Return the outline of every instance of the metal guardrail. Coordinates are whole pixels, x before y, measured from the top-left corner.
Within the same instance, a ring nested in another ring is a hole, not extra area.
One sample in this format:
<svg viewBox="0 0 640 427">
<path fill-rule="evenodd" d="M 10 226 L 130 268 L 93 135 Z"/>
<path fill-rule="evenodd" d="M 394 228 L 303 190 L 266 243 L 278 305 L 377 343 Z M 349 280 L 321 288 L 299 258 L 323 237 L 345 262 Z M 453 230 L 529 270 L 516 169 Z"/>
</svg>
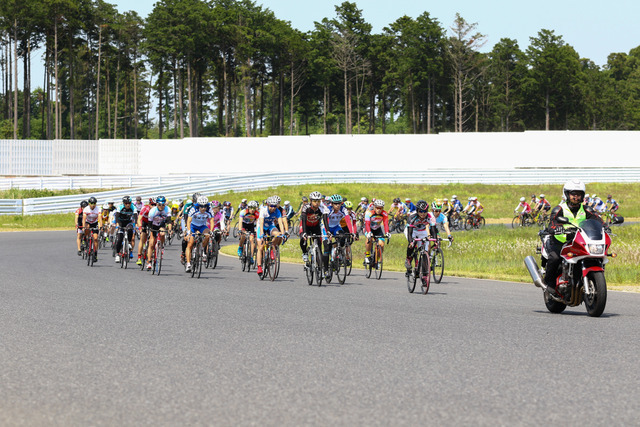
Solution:
<svg viewBox="0 0 640 427">
<path fill-rule="evenodd" d="M 502 184 L 558 184 L 574 177 L 589 182 L 640 182 L 640 168 L 635 169 L 553 169 L 545 170 L 536 169 L 510 170 L 477 170 L 473 171 L 451 170 L 436 170 L 417 172 L 363 172 L 357 171 L 335 172 L 306 172 L 270 173 L 239 176 L 213 177 L 169 184 L 148 186 L 132 189 L 107 191 L 94 194 L 99 203 L 105 203 L 109 198 L 116 201 L 125 195 L 147 198 L 162 194 L 169 199 L 184 198 L 196 191 L 208 195 L 257 190 L 283 185 L 324 184 L 333 183 L 358 182 L 388 184 L 394 183 L 415 184 L 474 183 Z M 0 205 L 0 214 L 39 214 L 73 212 L 79 205 L 80 201 L 91 195 L 79 195 L 36 198 L 17 200 L 1 200 Z"/>
</svg>

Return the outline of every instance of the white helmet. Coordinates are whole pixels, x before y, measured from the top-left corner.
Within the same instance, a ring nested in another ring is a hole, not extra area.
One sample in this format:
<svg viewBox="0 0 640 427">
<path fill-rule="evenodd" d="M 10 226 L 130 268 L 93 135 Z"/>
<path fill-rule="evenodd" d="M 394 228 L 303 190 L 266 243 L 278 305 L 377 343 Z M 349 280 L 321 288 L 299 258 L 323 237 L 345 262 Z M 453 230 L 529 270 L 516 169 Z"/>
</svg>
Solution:
<svg viewBox="0 0 640 427">
<path fill-rule="evenodd" d="M 109 205 L 106 203 L 105 203 L 102 208 L 103 210 L 107 210 L 109 209 Z"/>
<path fill-rule="evenodd" d="M 567 200 L 569 200 L 569 193 L 573 191 L 579 191 L 583 193 L 583 199 L 589 195 L 585 194 L 586 190 L 584 182 L 583 182 L 579 180 L 572 179 L 574 180 L 570 180 L 565 183 L 563 189 L 563 193 Z"/>
<path fill-rule="evenodd" d="M 207 204 L 208 203 L 208 199 L 207 196 L 202 196 L 202 195 L 197 198 L 197 204 L 202 206 Z"/>
<path fill-rule="evenodd" d="M 521 197 L 520 200 L 520 202 L 524 202 L 526 200 L 525 197 Z"/>
<path fill-rule="evenodd" d="M 274 195 L 273 197 L 275 201 L 275 204 L 279 204 L 281 203 L 281 199 L 278 195 Z"/>
<path fill-rule="evenodd" d="M 457 195 L 453 195 L 452 198 L 452 200 L 456 200 L 457 199 Z"/>
<path fill-rule="evenodd" d="M 542 199 L 546 198 L 545 197 L 545 194 L 540 194 L 539 198 Z"/>
<path fill-rule="evenodd" d="M 290 200 L 289 202 L 288 200 L 284 202 L 285 207 L 286 206 L 290 205 Z"/>
<path fill-rule="evenodd" d="M 322 195 L 319 192 L 315 191 L 311 193 L 310 192 L 309 199 L 312 200 L 320 200 L 322 199 Z"/>
<path fill-rule="evenodd" d="M 257 209 L 258 207 L 259 206 L 257 201 L 253 200 L 249 202 L 248 205 L 249 208 Z"/>
<path fill-rule="evenodd" d="M 374 203 L 374 206 L 377 207 L 384 207 L 385 204 L 383 200 L 379 199 L 376 199 Z"/>
</svg>

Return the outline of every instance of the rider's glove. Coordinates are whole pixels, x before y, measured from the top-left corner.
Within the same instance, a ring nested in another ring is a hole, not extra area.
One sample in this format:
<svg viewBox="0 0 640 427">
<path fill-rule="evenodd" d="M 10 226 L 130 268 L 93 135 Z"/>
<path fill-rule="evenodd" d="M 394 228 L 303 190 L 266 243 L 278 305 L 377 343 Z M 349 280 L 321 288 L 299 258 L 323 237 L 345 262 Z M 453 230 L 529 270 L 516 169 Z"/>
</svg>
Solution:
<svg viewBox="0 0 640 427">
<path fill-rule="evenodd" d="M 387 232 L 386 234 L 385 232 L 385 236 L 386 238 L 390 238 L 391 234 L 392 233 Z"/>
<path fill-rule="evenodd" d="M 373 233 L 372 232 L 368 232 L 366 233 L 365 234 L 368 239 L 370 239 L 373 235 Z"/>
<path fill-rule="evenodd" d="M 303 233 L 301 237 L 304 241 L 305 238 L 306 240 L 308 236 L 307 233 Z"/>
<path fill-rule="evenodd" d="M 449 235 L 448 238 L 449 241 L 452 242 L 453 242 L 454 238 L 452 235 Z"/>
</svg>

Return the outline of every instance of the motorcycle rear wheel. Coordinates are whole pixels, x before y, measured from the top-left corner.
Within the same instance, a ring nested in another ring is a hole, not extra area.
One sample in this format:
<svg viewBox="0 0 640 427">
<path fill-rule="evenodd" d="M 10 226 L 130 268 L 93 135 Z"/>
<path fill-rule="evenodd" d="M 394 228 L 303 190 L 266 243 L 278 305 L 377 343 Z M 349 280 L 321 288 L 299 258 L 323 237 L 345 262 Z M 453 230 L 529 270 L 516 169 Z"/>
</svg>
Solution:
<svg viewBox="0 0 640 427">
<path fill-rule="evenodd" d="M 545 291 L 543 294 L 546 307 L 551 313 L 561 313 L 566 309 L 567 305 L 556 301 L 550 297 L 548 292 Z"/>
</svg>

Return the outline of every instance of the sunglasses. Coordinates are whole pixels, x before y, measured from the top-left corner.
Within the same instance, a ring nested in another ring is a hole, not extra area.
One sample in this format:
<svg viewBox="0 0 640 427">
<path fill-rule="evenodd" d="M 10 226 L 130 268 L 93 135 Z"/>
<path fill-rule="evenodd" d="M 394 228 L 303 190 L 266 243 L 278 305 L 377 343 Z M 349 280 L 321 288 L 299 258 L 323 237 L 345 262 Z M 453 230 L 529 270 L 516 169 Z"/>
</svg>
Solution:
<svg viewBox="0 0 640 427">
<path fill-rule="evenodd" d="M 276 208 L 279 206 L 275 205 L 269 205 L 270 208 Z"/>
<path fill-rule="evenodd" d="M 417 210 L 418 213 L 426 213 L 429 211 L 427 210 Z"/>
<path fill-rule="evenodd" d="M 342 203 L 335 202 L 331 203 L 335 206 L 340 206 L 341 204 Z"/>
</svg>

